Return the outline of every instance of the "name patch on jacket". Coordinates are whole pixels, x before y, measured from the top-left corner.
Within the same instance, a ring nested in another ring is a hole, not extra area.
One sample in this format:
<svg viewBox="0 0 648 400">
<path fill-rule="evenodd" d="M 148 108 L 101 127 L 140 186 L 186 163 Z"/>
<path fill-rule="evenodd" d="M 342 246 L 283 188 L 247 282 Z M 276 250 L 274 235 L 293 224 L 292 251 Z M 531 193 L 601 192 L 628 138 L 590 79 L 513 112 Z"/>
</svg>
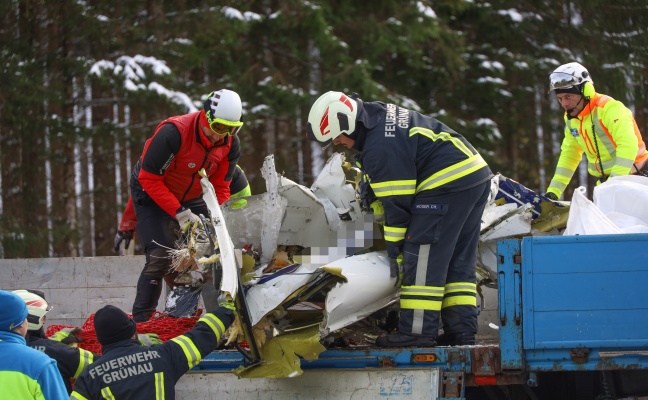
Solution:
<svg viewBox="0 0 648 400">
<path fill-rule="evenodd" d="M 443 208 L 443 204 L 415 204 L 414 207 L 414 209 L 419 210 L 442 210 Z"/>
<path fill-rule="evenodd" d="M 573 137 L 578 137 L 579 135 L 578 129 L 576 128 L 570 128 L 570 132 Z"/>
<path fill-rule="evenodd" d="M 400 108 L 393 104 L 387 104 L 386 108 L 385 131 L 385 137 L 395 137 L 395 133 L 396 127 L 404 129 L 407 129 L 409 125 L 409 111 L 406 109 Z"/>
</svg>

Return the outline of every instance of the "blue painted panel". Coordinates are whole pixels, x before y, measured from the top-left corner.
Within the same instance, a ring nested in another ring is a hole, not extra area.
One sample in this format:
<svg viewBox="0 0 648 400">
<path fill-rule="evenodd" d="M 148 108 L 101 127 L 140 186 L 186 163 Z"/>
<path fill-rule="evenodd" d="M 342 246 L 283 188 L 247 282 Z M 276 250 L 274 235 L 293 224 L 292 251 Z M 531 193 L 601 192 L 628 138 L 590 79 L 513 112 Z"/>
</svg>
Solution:
<svg viewBox="0 0 648 400">
<path fill-rule="evenodd" d="M 610 350 L 636 348 L 648 350 L 648 265 L 648 234 L 534 237 L 522 239 L 522 289 L 523 345 L 530 368 L 544 356 L 538 357 L 534 349 L 570 349 L 578 347 L 590 348 L 594 352 L 602 348 Z M 547 362 L 563 363 L 565 354 L 548 352 L 549 356 L 561 357 Z"/>
<path fill-rule="evenodd" d="M 624 235 L 599 235 L 565 236 L 525 237 L 522 242 L 522 249 L 524 268 L 528 267 L 530 262 L 535 274 L 554 273 L 572 274 L 578 272 L 613 271 L 635 271 L 646 270 L 646 258 L 648 254 L 648 234 L 626 234 Z M 529 261 L 529 251 L 532 251 L 532 260 Z"/>
<path fill-rule="evenodd" d="M 648 307 L 648 270 L 643 271 L 613 271 L 593 273 L 589 272 L 581 272 L 569 274 L 533 274 L 533 311 L 568 310 L 616 310 L 639 309 Z M 643 268 L 648 268 L 648 260 L 646 260 Z"/>
<path fill-rule="evenodd" d="M 498 300 L 499 332 L 502 369 L 509 371 L 524 370 L 524 361 L 522 351 L 522 342 L 521 273 L 520 265 L 515 263 L 515 257 L 520 254 L 520 240 L 507 240 L 498 242 L 497 246 L 498 256 Z"/>
<path fill-rule="evenodd" d="M 565 312 L 559 311 L 534 313 L 535 331 L 529 336 L 525 330 L 525 338 L 529 337 L 529 342 L 525 342 L 525 348 L 565 348 L 586 347 L 590 348 L 605 347 L 645 346 L 648 342 L 648 310 L 594 310 L 590 311 L 573 311 Z M 531 342 L 531 337 L 536 338 Z"/>
<path fill-rule="evenodd" d="M 354 350 L 328 350 L 320 354 L 318 359 L 312 360 L 302 360 L 300 365 L 303 370 L 316 369 L 350 369 L 381 368 L 384 360 L 388 360 L 389 368 L 402 369 L 421 369 L 440 368 L 445 371 L 471 373 L 471 354 L 468 347 L 439 347 L 437 348 L 421 348 Z M 244 364 L 244 357 L 236 350 L 222 350 L 213 352 L 204 357 L 194 370 L 230 371 Z M 416 355 L 435 355 L 435 361 L 416 361 Z"/>
</svg>

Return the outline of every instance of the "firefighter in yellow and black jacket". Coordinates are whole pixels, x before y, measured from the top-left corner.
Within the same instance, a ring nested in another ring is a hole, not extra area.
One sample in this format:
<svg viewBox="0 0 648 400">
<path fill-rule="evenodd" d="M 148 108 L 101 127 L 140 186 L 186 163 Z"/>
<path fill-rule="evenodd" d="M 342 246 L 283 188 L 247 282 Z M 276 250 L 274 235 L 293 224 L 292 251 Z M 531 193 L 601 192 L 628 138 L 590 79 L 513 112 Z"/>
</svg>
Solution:
<svg viewBox="0 0 648 400">
<path fill-rule="evenodd" d="M 200 318 L 193 329 L 164 343 L 150 346 L 141 346 L 137 339 L 135 322 L 119 308 L 109 305 L 104 307 L 96 312 L 94 322 L 97 338 L 102 346 L 102 357 L 83 372 L 77 379 L 71 399 L 82 400 L 89 399 L 160 399 L 173 400 L 175 396 L 175 385 L 182 375 L 197 364 L 206 355 L 215 350 L 222 336 L 234 319 L 233 303 L 231 306 L 222 306 Z"/>
<path fill-rule="evenodd" d="M 563 193 L 585 153 L 588 161 L 588 172 L 602 183 L 610 177 L 632 174 L 648 176 L 648 152 L 632 113 L 624 104 L 608 96 L 596 92 L 589 72 L 580 63 L 572 62 L 560 66 L 550 74 L 550 92 L 554 91 L 558 101 L 565 112 L 564 118 L 565 122 L 564 137 L 556 170 L 545 195 L 550 199 L 557 200 Z"/>
<path fill-rule="evenodd" d="M 383 347 L 428 346 L 454 344 L 473 344 L 477 328 L 476 287 L 476 258 L 482 214 L 490 192 L 491 170 L 481 156 L 465 138 L 436 119 L 395 105 L 381 102 L 365 102 L 355 97 L 333 91 L 320 96 L 311 108 L 308 119 L 307 132 L 309 139 L 325 145 L 335 143 L 359 151 L 363 171 L 369 178 L 371 188 L 384 207 L 384 232 L 392 277 L 398 279 L 402 268 L 399 331 L 377 338 L 376 345 Z M 444 336 L 438 337 L 440 316 L 443 321 Z M 402 256 L 402 265 L 398 260 Z"/>
</svg>

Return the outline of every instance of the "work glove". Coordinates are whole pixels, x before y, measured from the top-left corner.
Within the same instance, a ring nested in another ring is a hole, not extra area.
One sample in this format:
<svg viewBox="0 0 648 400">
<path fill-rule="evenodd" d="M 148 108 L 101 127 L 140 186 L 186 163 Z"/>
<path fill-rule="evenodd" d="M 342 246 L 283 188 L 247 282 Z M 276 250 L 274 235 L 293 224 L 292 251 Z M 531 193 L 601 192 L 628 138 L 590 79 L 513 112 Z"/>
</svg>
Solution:
<svg viewBox="0 0 648 400">
<path fill-rule="evenodd" d="M 200 223 L 201 221 L 199 217 L 193 213 L 190 209 L 186 209 L 183 207 L 177 212 L 175 217 L 179 224 L 182 232 L 186 232 L 189 228 L 191 226 L 196 223 Z"/>
<path fill-rule="evenodd" d="M 544 195 L 547 199 L 548 199 L 556 201 L 558 200 L 558 198 L 555 193 L 549 192 Z"/>
<path fill-rule="evenodd" d="M 221 301 L 219 304 L 219 306 L 229 310 L 235 315 L 237 314 L 237 311 L 235 303 L 233 300 L 224 300 L 226 301 Z"/>
<path fill-rule="evenodd" d="M 50 339 L 55 340 L 68 345 L 72 347 L 77 347 L 77 343 L 84 341 L 79 335 L 83 332 L 81 328 L 77 327 L 72 327 L 70 328 L 64 328 L 60 330 L 50 337 Z"/>
<path fill-rule="evenodd" d="M 137 337 L 140 344 L 144 346 L 149 346 L 157 344 L 162 344 L 163 342 L 157 333 L 145 333 L 143 334 L 137 334 Z"/>
<path fill-rule="evenodd" d="M 390 278 L 397 278 L 394 287 L 400 287 L 402 283 L 403 278 L 402 261 L 402 254 L 395 258 L 389 258 L 390 266 Z"/>
<path fill-rule="evenodd" d="M 381 225 L 384 225 L 385 220 L 384 209 L 381 200 L 377 200 L 372 203 L 371 203 L 370 207 L 374 215 L 374 218 L 375 222 Z"/>
<path fill-rule="evenodd" d="M 118 251 L 119 253 L 119 248 L 122 241 L 124 241 L 124 246 L 127 250 L 129 246 L 134 234 L 134 230 L 129 230 L 123 231 L 119 230 L 115 236 L 114 240 L 114 244 L 113 251 L 117 253 Z"/>
</svg>

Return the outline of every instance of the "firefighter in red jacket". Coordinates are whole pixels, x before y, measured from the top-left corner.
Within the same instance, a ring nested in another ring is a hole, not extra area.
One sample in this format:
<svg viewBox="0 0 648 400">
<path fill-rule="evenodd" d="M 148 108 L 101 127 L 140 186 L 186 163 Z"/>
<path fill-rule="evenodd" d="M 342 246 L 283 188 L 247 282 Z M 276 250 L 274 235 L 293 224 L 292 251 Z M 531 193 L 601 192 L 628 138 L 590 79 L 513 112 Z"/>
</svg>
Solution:
<svg viewBox="0 0 648 400">
<path fill-rule="evenodd" d="M 146 262 L 138 281 L 136 295 L 132 310 L 133 318 L 136 322 L 147 321 L 155 311 L 161 293 L 163 278 L 170 271 L 171 260 L 167 249 L 174 248 L 180 230 L 199 220 L 198 214 L 209 215 L 208 209 L 203 199 L 199 171 L 204 168 L 221 204 L 230 198 L 230 182 L 240 155 L 240 143 L 237 134 L 243 124 L 241 120 L 242 106 L 239 95 L 231 90 L 223 89 L 211 93 L 205 101 L 203 110 L 166 119 L 159 124 L 152 138 L 147 141 L 142 154 L 135 166 L 130 181 L 131 195 L 137 221 L 136 229 L 145 252 Z"/>
<path fill-rule="evenodd" d="M 75 400 L 124 399 L 162 399 L 173 400 L 175 396 L 175 385 L 182 375 L 199 363 L 201 359 L 215 349 L 235 317 L 233 301 L 226 303 L 201 317 L 193 329 L 162 344 L 143 346 L 137 341 L 136 324 L 130 317 L 117 307 L 110 305 L 105 306 L 96 312 L 94 322 L 97 339 L 102 346 L 102 357 L 84 370 L 78 378 L 70 398 Z"/>
<path fill-rule="evenodd" d="M 384 234 L 392 276 L 398 282 L 402 267 L 402 284 L 400 292 L 400 318 L 398 331 L 378 338 L 376 344 L 382 347 L 453 345 L 474 344 L 477 327 L 476 290 L 476 258 L 482 214 L 490 191 L 491 170 L 475 148 L 461 135 L 434 118 L 391 104 L 380 102 L 364 102 L 356 97 L 333 91 L 319 97 L 311 108 L 308 118 L 307 131 L 309 139 L 326 145 L 332 142 L 360 152 L 360 162 L 375 195 L 382 202 L 385 217 Z M 440 316 L 443 320 L 444 336 L 438 336 Z"/>
</svg>

